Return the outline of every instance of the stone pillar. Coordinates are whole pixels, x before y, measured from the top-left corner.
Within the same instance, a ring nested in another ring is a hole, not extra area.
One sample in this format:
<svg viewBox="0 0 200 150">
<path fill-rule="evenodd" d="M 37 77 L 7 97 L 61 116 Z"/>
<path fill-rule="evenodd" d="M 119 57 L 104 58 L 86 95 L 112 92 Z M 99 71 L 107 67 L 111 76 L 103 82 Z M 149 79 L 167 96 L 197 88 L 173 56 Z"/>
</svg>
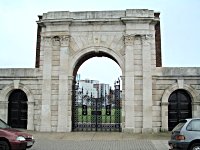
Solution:
<svg viewBox="0 0 200 150">
<path fill-rule="evenodd" d="M 198 118 L 200 115 L 200 101 L 195 101 L 193 102 L 192 103 L 192 117 L 194 118 Z"/>
<path fill-rule="evenodd" d="M 135 121 L 134 104 L 134 35 L 125 35 L 125 90 L 125 126 L 124 131 L 130 132 L 134 132 L 135 126 Z"/>
<path fill-rule="evenodd" d="M 141 36 L 142 44 L 142 55 L 143 75 L 142 80 L 143 78 L 143 127 L 142 132 L 152 132 L 152 82 L 151 63 L 151 53 L 150 42 L 150 38 L 153 36 L 151 35 L 143 35 Z"/>
<path fill-rule="evenodd" d="M 43 77 L 42 84 L 42 97 L 41 114 L 41 120 L 40 131 L 51 131 L 51 81 L 52 63 L 52 41 L 51 37 L 43 37 L 43 48 L 44 54 L 43 59 L 43 74 L 42 72 Z"/>
<path fill-rule="evenodd" d="M 65 36 L 60 36 L 60 62 L 59 79 L 59 92 L 58 109 L 58 122 L 57 131 L 59 132 L 63 132 L 70 131 L 69 127 L 68 126 L 68 106 L 69 102 L 68 95 L 68 75 L 69 74 L 68 71 L 69 70 L 68 63 L 69 57 L 68 59 L 69 51 L 69 36 L 63 35 Z"/>
<path fill-rule="evenodd" d="M 68 76 L 68 121 L 67 119 L 68 122 L 67 127 L 68 129 L 66 130 L 71 131 L 72 129 L 72 102 L 73 104 L 72 99 L 73 101 L 72 96 L 72 88 L 74 80 L 74 76 Z"/>
<path fill-rule="evenodd" d="M 0 117 L 3 121 L 7 122 L 8 118 L 8 101 L 6 101 L 2 100 L 2 97 L 0 97 Z"/>
<path fill-rule="evenodd" d="M 28 117 L 27 130 L 34 130 L 34 102 L 27 102 L 28 106 Z"/>
<path fill-rule="evenodd" d="M 122 82 L 122 96 L 121 94 L 122 101 L 121 106 L 122 108 L 121 113 L 121 117 L 122 129 L 124 129 L 125 125 L 125 76 L 122 76 L 120 77 L 122 81 L 121 84 Z"/>
<path fill-rule="evenodd" d="M 162 116 L 161 120 L 162 118 L 161 127 L 161 131 L 166 132 L 164 131 L 168 131 L 168 102 L 161 102 L 161 118 Z"/>
</svg>

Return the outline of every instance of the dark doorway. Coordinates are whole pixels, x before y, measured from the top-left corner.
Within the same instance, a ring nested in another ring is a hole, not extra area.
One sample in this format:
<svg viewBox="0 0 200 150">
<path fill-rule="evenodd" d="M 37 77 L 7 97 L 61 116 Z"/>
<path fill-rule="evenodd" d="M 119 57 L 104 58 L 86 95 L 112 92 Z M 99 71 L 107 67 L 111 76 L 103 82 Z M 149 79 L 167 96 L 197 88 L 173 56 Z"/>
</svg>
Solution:
<svg viewBox="0 0 200 150">
<path fill-rule="evenodd" d="M 12 92 L 9 97 L 8 110 L 8 123 L 11 127 L 15 128 L 19 128 L 26 129 L 27 127 L 27 107 L 28 109 L 27 102 L 27 97 L 25 93 L 21 90 L 17 89 Z"/>
<path fill-rule="evenodd" d="M 187 91 L 183 90 L 176 90 L 171 94 L 169 98 L 168 113 L 168 128 L 170 132 L 177 124 L 178 124 L 180 120 L 193 117 L 192 116 L 191 107 L 191 98 Z"/>
</svg>

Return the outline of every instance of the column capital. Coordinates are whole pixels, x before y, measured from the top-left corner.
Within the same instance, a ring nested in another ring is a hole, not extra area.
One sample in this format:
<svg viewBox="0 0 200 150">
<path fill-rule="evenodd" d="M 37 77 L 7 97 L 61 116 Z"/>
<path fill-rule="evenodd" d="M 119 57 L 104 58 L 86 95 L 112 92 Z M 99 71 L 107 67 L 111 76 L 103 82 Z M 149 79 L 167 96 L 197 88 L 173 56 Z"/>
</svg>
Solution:
<svg viewBox="0 0 200 150">
<path fill-rule="evenodd" d="M 141 39 L 143 43 L 147 43 L 149 39 L 150 40 L 153 36 L 152 34 L 143 34 L 142 36 L 141 34 Z"/>
<path fill-rule="evenodd" d="M 53 46 L 60 46 L 60 37 L 59 36 L 55 36 L 51 38 L 53 39 L 52 40 Z"/>
<path fill-rule="evenodd" d="M 60 36 L 60 42 L 61 46 L 69 46 L 70 36 L 68 35 L 62 35 L 64 36 Z"/>
<path fill-rule="evenodd" d="M 124 39 L 125 45 L 129 45 L 129 46 L 134 44 L 134 39 L 135 35 L 131 34 L 126 34 L 125 36 L 124 34 Z"/>
<path fill-rule="evenodd" d="M 45 36 L 47 37 L 43 37 L 44 45 L 47 46 L 52 46 L 52 38 L 49 36 Z"/>
<path fill-rule="evenodd" d="M 46 46 L 69 46 L 70 36 L 68 35 L 59 35 L 55 36 L 45 36 L 43 37 L 44 43 Z"/>
</svg>

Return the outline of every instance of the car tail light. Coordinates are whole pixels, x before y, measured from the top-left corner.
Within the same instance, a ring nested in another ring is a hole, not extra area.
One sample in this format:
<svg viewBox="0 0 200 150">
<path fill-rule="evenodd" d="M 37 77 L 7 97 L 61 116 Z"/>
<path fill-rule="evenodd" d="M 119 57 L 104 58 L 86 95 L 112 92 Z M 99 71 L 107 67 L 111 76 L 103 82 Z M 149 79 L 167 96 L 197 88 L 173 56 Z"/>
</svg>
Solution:
<svg viewBox="0 0 200 150">
<path fill-rule="evenodd" d="M 185 140 L 185 136 L 183 135 L 176 135 L 175 139 L 178 140 Z"/>
</svg>

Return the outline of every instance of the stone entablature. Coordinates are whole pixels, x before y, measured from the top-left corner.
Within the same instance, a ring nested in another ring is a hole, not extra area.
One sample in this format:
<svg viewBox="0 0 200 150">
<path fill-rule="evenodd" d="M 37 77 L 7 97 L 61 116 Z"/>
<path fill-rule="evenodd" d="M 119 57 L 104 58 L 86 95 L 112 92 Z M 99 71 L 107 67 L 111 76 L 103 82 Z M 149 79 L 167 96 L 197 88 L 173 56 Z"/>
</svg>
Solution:
<svg viewBox="0 0 200 150">
<path fill-rule="evenodd" d="M 159 15 L 152 10 L 142 9 L 129 9 L 122 11 L 102 11 L 80 12 L 71 12 L 67 11 L 57 12 L 48 12 L 39 17 L 38 26 L 38 40 L 36 60 L 37 68 L 17 69 L 0 69 L 0 114 L 2 119 L 7 121 L 8 98 L 10 93 L 15 89 L 21 89 L 27 94 L 28 100 L 28 123 L 27 128 L 31 130 L 61 132 L 70 132 L 72 129 L 72 93 L 74 81 L 77 71 L 84 61 L 95 56 L 99 57 L 103 56 L 111 58 L 121 67 L 122 73 L 122 121 L 121 125 L 124 132 L 158 132 L 167 130 L 168 118 L 168 98 L 173 91 L 179 89 L 184 89 L 189 92 L 192 99 L 192 112 L 194 117 L 200 115 L 199 101 L 200 83 L 200 68 L 169 68 L 155 67 L 161 65 L 161 50 L 156 51 L 160 44 L 155 42 L 160 40 L 160 34 L 156 35 L 157 30 L 154 26 L 159 24 Z M 159 58 L 159 62 L 155 59 Z"/>
<path fill-rule="evenodd" d="M 43 14 L 42 19 L 47 20 L 51 20 L 50 23 L 52 20 L 59 21 L 59 19 L 67 20 L 69 18 L 73 20 L 74 19 L 82 21 L 87 20 L 103 19 L 100 21 L 107 21 L 104 19 L 117 19 L 125 17 L 125 16 L 131 18 L 140 18 L 141 21 L 141 18 L 154 18 L 154 12 L 153 10 L 143 9 L 128 9 L 126 10 L 106 11 L 85 11 L 75 12 L 65 11 L 61 11 L 55 12 L 57 11 L 45 13 Z"/>
</svg>

